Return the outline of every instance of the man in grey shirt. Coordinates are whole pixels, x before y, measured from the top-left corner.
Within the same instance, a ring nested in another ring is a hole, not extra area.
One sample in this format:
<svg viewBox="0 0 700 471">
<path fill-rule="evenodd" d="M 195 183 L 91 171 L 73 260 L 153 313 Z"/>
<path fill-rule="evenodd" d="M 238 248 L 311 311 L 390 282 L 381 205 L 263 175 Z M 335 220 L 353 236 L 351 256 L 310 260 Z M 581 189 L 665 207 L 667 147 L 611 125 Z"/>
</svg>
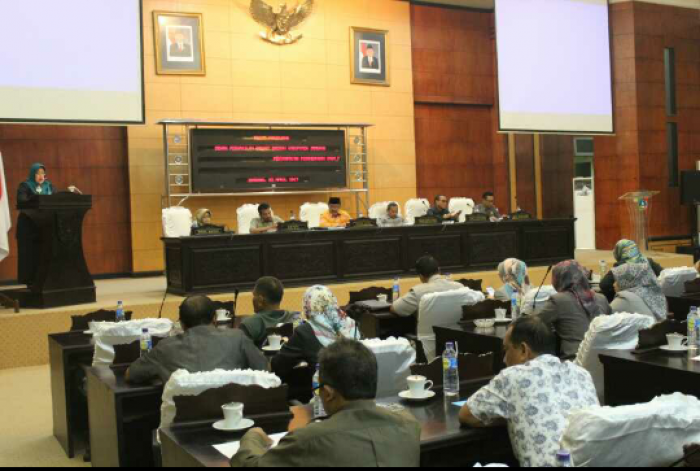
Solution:
<svg viewBox="0 0 700 471">
<path fill-rule="evenodd" d="M 278 226 L 285 222 L 280 218 L 274 215 L 271 207 L 268 203 L 259 204 L 258 211 L 260 217 L 252 220 L 251 222 L 250 229 L 251 234 L 261 234 L 273 232 L 277 232 Z"/>
<path fill-rule="evenodd" d="M 391 312 L 402 317 L 409 317 L 418 313 L 420 303 L 423 297 L 429 294 L 446 292 L 465 288 L 462 284 L 448 280 L 440 275 L 440 268 L 436 259 L 431 256 L 425 256 L 418 260 L 416 264 L 416 269 L 420 277 L 422 283 L 414 288 L 406 295 L 394 302 L 391 308 Z"/>
<path fill-rule="evenodd" d="M 379 218 L 378 223 L 379 227 L 402 227 L 404 224 L 404 220 L 399 214 L 399 208 L 398 204 L 394 203 L 390 203 L 387 209 L 387 213 L 386 217 Z"/>
<path fill-rule="evenodd" d="M 493 221 L 497 221 L 502 219 L 502 215 L 498 209 L 495 205 L 495 198 L 494 193 L 490 192 L 484 193 L 482 203 L 476 206 L 475 212 L 485 214 Z"/>
<path fill-rule="evenodd" d="M 175 371 L 183 369 L 191 373 L 208 372 L 220 369 L 229 371 L 239 369 L 268 370 L 268 361 L 247 336 L 237 329 L 220 330 L 215 327 L 215 307 L 212 301 L 203 295 L 186 299 L 180 308 L 180 321 L 185 332 L 180 335 L 163 340 L 155 349 L 134 363 L 127 372 L 126 380 L 133 383 L 144 383 L 157 378 L 166 383 Z"/>
</svg>

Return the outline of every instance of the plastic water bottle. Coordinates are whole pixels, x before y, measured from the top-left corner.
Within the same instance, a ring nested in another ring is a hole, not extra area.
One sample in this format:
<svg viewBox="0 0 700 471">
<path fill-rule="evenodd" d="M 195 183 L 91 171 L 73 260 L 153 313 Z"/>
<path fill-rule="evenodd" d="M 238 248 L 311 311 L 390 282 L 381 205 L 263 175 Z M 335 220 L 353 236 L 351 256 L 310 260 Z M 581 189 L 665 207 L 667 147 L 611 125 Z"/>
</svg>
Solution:
<svg viewBox="0 0 700 471">
<path fill-rule="evenodd" d="M 291 211 L 290 217 L 290 221 L 296 221 L 295 211 Z"/>
<path fill-rule="evenodd" d="M 318 389 L 320 385 L 320 365 L 316 365 L 316 371 L 312 383 L 314 392 L 313 405 L 314 418 L 326 417 L 326 415 L 322 400 L 320 394 L 320 389 Z"/>
<path fill-rule="evenodd" d="M 687 319 L 688 329 L 688 346 L 691 348 L 697 348 L 699 339 L 698 338 L 698 332 L 700 325 L 698 314 L 698 307 L 692 307 L 689 314 Z"/>
<path fill-rule="evenodd" d="M 512 298 L 511 296 L 512 314 L 511 312 L 513 321 L 516 321 L 520 316 L 520 301 L 518 293 L 513 293 Z"/>
<path fill-rule="evenodd" d="M 453 342 L 448 342 L 445 351 L 443 354 L 443 372 L 444 376 L 443 385 L 444 395 L 447 397 L 459 396 L 460 390 L 458 360 L 458 353 Z"/>
<path fill-rule="evenodd" d="M 140 356 L 143 357 L 149 353 L 150 353 L 153 347 L 153 343 L 152 338 L 149 332 L 149 329 L 145 328 L 142 331 L 140 346 Z"/>
<path fill-rule="evenodd" d="M 606 261 L 604 260 L 603 259 L 600 263 L 600 273 L 601 281 L 607 275 L 608 271 L 608 265 Z"/>
<path fill-rule="evenodd" d="M 570 452 L 562 450 L 562 451 L 558 452 L 557 455 L 557 463 L 558 467 L 563 468 L 572 468 L 573 466 Z"/>
<path fill-rule="evenodd" d="M 400 280 L 398 276 L 394 279 L 393 292 L 393 301 L 396 302 L 401 296 Z"/>
<path fill-rule="evenodd" d="M 122 301 L 118 301 L 118 304 L 116 312 L 116 322 L 121 322 L 125 321 L 124 306 Z"/>
</svg>

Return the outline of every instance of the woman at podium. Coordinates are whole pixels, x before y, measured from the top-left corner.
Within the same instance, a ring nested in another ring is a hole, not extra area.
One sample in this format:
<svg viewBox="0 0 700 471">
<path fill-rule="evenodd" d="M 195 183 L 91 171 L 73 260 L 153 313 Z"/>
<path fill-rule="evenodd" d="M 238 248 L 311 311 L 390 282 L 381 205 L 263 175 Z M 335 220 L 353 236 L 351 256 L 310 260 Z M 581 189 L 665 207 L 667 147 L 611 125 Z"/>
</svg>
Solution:
<svg viewBox="0 0 700 471">
<path fill-rule="evenodd" d="M 39 246 L 41 239 L 40 231 L 28 216 L 20 213 L 17 226 L 18 256 L 19 254 L 19 271 L 18 275 L 20 284 L 32 285 L 35 277 L 37 268 L 39 264 Z M 47 173 L 44 165 L 37 163 L 32 166 L 30 170 L 28 179 L 20 184 L 17 198 L 18 202 L 28 202 L 32 197 L 40 195 L 54 195 L 54 190 L 53 185 L 47 178 Z"/>
</svg>

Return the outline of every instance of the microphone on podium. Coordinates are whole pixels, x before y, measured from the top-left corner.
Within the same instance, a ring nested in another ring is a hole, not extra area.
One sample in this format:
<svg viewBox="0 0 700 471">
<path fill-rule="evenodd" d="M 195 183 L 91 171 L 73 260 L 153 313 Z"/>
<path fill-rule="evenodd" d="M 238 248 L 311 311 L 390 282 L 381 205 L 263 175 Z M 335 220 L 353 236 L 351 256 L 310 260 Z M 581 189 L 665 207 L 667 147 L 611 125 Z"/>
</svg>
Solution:
<svg viewBox="0 0 700 471">
<path fill-rule="evenodd" d="M 550 265 L 544 278 L 537 292 L 533 302 L 533 311 L 536 310 L 537 303 L 539 295 L 547 279 L 547 278 L 552 271 L 554 266 Z"/>
</svg>

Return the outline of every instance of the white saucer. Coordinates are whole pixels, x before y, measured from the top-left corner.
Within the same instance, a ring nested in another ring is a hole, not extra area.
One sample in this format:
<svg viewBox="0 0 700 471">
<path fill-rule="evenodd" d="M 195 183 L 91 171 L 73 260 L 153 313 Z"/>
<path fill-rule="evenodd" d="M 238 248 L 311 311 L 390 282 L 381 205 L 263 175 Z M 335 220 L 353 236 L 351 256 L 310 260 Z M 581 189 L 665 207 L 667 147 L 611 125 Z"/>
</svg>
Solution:
<svg viewBox="0 0 700 471">
<path fill-rule="evenodd" d="M 238 426 L 234 428 L 229 428 L 231 429 L 225 427 L 225 421 L 220 421 L 214 424 L 213 427 L 215 430 L 223 432 L 237 432 L 245 430 L 252 428 L 255 424 L 254 420 L 247 419 L 243 419 Z"/>
<path fill-rule="evenodd" d="M 687 346 L 683 346 L 679 348 L 672 348 L 668 345 L 665 346 L 660 347 L 660 349 L 664 351 L 678 353 L 687 352 L 691 350 L 691 348 Z"/>
<path fill-rule="evenodd" d="M 501 324 L 512 323 L 513 321 L 513 319 L 511 318 L 507 318 L 503 319 L 495 319 L 496 324 Z"/>
<path fill-rule="evenodd" d="M 92 336 L 95 334 L 91 331 L 89 330 L 84 332 L 83 331 L 84 335 Z"/>
<path fill-rule="evenodd" d="M 268 352 L 279 352 L 281 351 L 283 346 L 281 346 L 278 348 L 273 348 L 270 346 L 266 346 L 262 348 L 263 351 Z"/>
<path fill-rule="evenodd" d="M 433 391 L 426 391 L 425 396 L 419 398 L 412 396 L 410 390 L 399 393 L 399 397 L 407 401 L 420 402 L 429 400 L 435 397 L 436 393 Z"/>
</svg>

